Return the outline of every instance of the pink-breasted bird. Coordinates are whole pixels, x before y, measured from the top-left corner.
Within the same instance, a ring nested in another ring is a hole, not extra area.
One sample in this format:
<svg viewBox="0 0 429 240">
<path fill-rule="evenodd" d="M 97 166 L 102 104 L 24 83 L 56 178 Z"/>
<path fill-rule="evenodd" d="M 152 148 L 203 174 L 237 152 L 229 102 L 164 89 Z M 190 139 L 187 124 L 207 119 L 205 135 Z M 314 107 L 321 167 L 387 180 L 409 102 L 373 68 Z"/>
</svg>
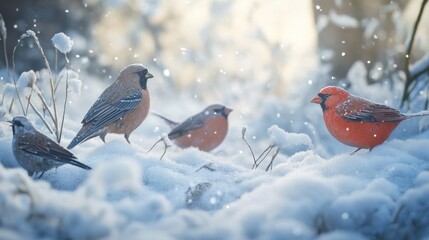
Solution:
<svg viewBox="0 0 429 240">
<path fill-rule="evenodd" d="M 121 70 L 115 82 L 110 85 L 99 97 L 86 114 L 82 121 L 83 126 L 68 146 L 69 150 L 78 144 L 98 136 L 105 142 L 105 137 L 107 133 L 123 134 L 128 143 L 130 143 L 129 138 L 130 134 L 142 123 L 149 113 L 150 103 L 150 96 L 147 87 L 147 80 L 153 77 L 143 65 L 139 64 L 132 64 Z"/>
<path fill-rule="evenodd" d="M 173 141 L 178 146 L 182 148 L 195 147 L 203 151 L 209 152 L 221 144 L 225 138 L 228 130 L 228 116 L 232 110 L 222 105 L 215 104 L 209 106 L 199 113 L 187 119 L 181 123 L 174 122 L 160 115 L 155 114 L 166 122 L 172 129 L 168 135 L 169 139 Z"/>
</svg>

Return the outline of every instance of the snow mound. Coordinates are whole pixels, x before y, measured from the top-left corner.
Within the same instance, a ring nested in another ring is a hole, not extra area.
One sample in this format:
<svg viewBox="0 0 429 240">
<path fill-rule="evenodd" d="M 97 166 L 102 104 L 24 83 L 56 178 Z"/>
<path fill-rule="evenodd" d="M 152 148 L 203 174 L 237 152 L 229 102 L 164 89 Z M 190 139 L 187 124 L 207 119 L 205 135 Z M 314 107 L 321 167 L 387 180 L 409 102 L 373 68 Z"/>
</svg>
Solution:
<svg viewBox="0 0 429 240">
<path fill-rule="evenodd" d="M 293 150 L 294 148 L 297 152 L 298 150 L 296 149 L 301 149 L 306 150 L 315 148 L 313 146 L 313 145 L 312 141 L 308 135 L 303 133 L 293 133 L 287 132 L 282 129 L 278 126 L 276 125 L 272 125 L 267 131 L 270 138 L 270 143 L 274 144 L 280 148 L 281 149 Z"/>
</svg>

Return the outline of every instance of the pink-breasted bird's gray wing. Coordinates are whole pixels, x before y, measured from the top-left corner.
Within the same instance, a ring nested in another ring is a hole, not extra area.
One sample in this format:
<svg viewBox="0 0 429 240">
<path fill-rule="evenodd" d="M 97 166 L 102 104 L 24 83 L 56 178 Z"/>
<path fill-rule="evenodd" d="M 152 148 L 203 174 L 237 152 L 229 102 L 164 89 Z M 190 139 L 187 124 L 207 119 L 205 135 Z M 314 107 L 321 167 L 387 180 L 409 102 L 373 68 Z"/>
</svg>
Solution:
<svg viewBox="0 0 429 240">
<path fill-rule="evenodd" d="M 172 129 L 168 135 L 169 139 L 173 140 L 174 139 L 178 138 L 187 134 L 191 131 L 194 130 L 201 128 L 204 126 L 204 114 L 206 113 L 200 113 L 190 118 L 189 118 Z"/>
</svg>

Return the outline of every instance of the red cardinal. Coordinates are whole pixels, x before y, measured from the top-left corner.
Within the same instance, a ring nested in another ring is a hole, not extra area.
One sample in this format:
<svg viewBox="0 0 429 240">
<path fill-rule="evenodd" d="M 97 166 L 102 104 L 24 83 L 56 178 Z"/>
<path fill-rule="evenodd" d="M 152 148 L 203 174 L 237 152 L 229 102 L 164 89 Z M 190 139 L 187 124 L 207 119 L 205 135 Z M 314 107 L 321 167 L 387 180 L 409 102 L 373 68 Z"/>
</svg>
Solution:
<svg viewBox="0 0 429 240">
<path fill-rule="evenodd" d="M 429 115 L 427 111 L 414 114 L 404 114 L 395 109 L 385 105 L 378 104 L 362 98 L 352 95 L 342 88 L 334 86 L 328 86 L 320 90 L 317 96 L 312 99 L 312 103 L 320 104 L 323 111 L 324 121 L 329 132 L 338 140 L 344 144 L 358 148 L 355 152 L 363 148 L 371 150 L 376 146 L 380 145 L 389 137 L 392 132 L 402 121 L 413 117 Z"/>
</svg>

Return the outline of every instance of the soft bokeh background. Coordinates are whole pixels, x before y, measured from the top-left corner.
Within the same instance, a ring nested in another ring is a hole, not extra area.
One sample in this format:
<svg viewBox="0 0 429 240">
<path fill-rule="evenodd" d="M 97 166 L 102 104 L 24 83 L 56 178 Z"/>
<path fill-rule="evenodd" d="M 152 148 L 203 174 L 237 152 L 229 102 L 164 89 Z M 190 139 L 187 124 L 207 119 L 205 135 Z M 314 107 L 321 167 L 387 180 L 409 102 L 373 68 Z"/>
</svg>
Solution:
<svg viewBox="0 0 429 240">
<path fill-rule="evenodd" d="M 13 77 L 9 77 L 2 47 L 0 58 L 0 163 L 0 239 L 50 238 L 57 239 L 143 238 L 158 239 L 423 239 L 428 237 L 429 211 L 427 200 L 429 194 L 428 137 L 428 119 L 416 119 L 402 122 L 386 143 L 371 150 L 349 156 L 354 149 L 338 142 L 328 133 L 323 122 L 320 106 L 308 103 L 321 87 L 328 85 L 341 85 L 354 94 L 410 112 L 424 110 L 428 94 L 427 62 L 429 13 L 424 12 L 416 36 L 410 61 L 412 72 L 422 72 L 412 86 L 410 101 L 401 106 L 406 76 L 406 50 L 422 1 L 282 0 L 274 1 L 252 0 L 187 0 L 181 1 L 159 0 L 132 1 L 108 0 L 69 1 L 65 0 L 0 0 L 0 10 L 7 28 L 6 50 L 10 70 L 12 65 L 12 53 L 16 44 L 14 77 L 24 79 L 33 69 L 37 80 L 36 84 L 49 100 L 49 74 L 34 39 L 26 38 L 17 43 L 20 36 L 30 29 L 36 33 L 58 82 L 57 102 L 64 103 L 64 75 L 72 82 L 67 101 L 62 145 L 67 145 L 81 126 L 80 121 L 101 92 L 115 79 L 119 71 L 131 63 L 143 63 L 155 77 L 147 83 L 151 94 L 151 110 L 178 121 L 183 120 L 213 103 L 222 103 L 235 109 L 229 117 L 230 128 L 225 142 L 210 154 L 193 149 L 168 148 L 164 159 L 158 160 L 164 149 L 159 145 L 147 154 L 151 145 L 170 130 L 167 125 L 152 115 L 130 136 L 131 144 L 126 143 L 122 136 L 108 135 L 106 144 L 95 138 L 72 149 L 79 160 L 93 167 L 93 171 L 83 171 L 72 166 L 63 166 L 54 171 L 48 171 L 40 181 L 30 180 L 14 159 L 11 148 L 12 132 L 5 121 L 22 112 L 16 101 Z M 277 144 L 279 151 L 271 171 L 265 171 L 272 152 L 259 169 L 252 170 L 253 159 L 242 138 L 242 127 L 247 128 L 246 137 L 257 155 L 270 144 Z M 67 34 L 74 42 L 71 52 L 67 54 L 69 62 L 52 45 L 51 37 L 60 32 Z M 53 138 L 37 115 L 31 109 L 28 116 L 39 130 Z M 31 90 L 24 83 L 21 96 L 29 96 Z"/>
<path fill-rule="evenodd" d="M 195 97 L 213 101 L 223 98 L 224 87 L 234 88 L 234 83 L 242 84 L 250 82 L 261 87 L 266 93 L 281 96 L 295 92 L 290 83 L 298 81 L 319 82 L 323 85 L 340 83 L 346 86 L 358 81 L 347 76 L 348 71 L 357 61 L 365 65 L 366 77 L 365 83 L 370 85 L 404 78 L 403 74 L 406 43 L 420 7 L 420 1 L 372 1 L 368 0 L 356 2 L 346 0 L 280 1 L 241 0 L 235 1 L 212 0 L 196 1 L 140 1 L 136 0 L 124 1 L 119 0 L 55 1 L 43 0 L 29 1 L 22 0 L 2 5 L 1 11 L 4 17 L 8 33 L 8 52 L 10 57 L 17 40 L 26 30 L 31 29 L 37 33 L 49 57 L 54 58 L 54 50 L 50 45 L 50 38 L 56 33 L 61 31 L 72 37 L 75 46 L 70 56 L 72 68 L 90 74 L 94 74 L 96 78 L 110 82 L 123 67 L 133 62 L 141 62 L 148 66 L 167 87 L 179 90 L 192 88 Z M 24 48 L 16 52 L 16 72 L 45 67 L 31 41 L 23 41 Z M 412 56 L 412 63 L 425 55 L 423 50 L 428 48 L 425 38 L 427 30 L 425 13 L 417 35 Z M 314 79 L 308 76 L 308 72 L 316 69 L 321 75 Z"/>
</svg>

